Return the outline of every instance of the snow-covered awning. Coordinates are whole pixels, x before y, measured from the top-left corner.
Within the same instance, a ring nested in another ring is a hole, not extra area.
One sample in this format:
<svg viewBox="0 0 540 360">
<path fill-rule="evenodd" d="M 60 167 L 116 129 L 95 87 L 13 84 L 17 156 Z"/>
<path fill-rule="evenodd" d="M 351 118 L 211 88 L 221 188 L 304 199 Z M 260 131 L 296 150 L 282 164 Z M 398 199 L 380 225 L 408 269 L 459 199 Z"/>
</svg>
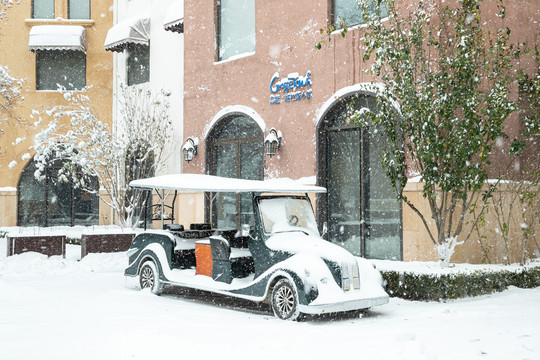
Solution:
<svg viewBox="0 0 540 360">
<path fill-rule="evenodd" d="M 38 25 L 31 28 L 29 35 L 29 51 L 44 50 L 69 50 L 86 51 L 86 33 L 84 27 L 75 25 Z"/>
<path fill-rule="evenodd" d="M 170 5 L 167 9 L 165 16 L 163 25 L 165 30 L 180 33 L 184 33 L 183 5 L 181 1 L 177 0 Z"/>
<path fill-rule="evenodd" d="M 115 25 L 108 31 L 105 43 L 105 50 L 120 52 L 129 44 L 136 44 L 149 45 L 150 35 L 150 19 L 147 15 L 142 17 L 135 17 L 124 20 Z"/>
</svg>

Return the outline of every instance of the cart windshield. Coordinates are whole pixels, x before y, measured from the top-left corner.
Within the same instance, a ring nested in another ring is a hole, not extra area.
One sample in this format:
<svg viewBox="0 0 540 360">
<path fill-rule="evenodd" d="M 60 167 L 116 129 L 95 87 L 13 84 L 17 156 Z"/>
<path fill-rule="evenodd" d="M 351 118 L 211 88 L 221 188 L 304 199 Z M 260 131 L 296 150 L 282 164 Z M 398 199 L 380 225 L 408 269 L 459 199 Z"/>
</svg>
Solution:
<svg viewBox="0 0 540 360">
<path fill-rule="evenodd" d="M 313 210 L 310 203 L 307 198 L 281 196 L 272 198 L 263 198 L 259 200 L 259 208 L 265 233 L 274 233 L 300 231 L 310 235 L 319 236 Z"/>
</svg>

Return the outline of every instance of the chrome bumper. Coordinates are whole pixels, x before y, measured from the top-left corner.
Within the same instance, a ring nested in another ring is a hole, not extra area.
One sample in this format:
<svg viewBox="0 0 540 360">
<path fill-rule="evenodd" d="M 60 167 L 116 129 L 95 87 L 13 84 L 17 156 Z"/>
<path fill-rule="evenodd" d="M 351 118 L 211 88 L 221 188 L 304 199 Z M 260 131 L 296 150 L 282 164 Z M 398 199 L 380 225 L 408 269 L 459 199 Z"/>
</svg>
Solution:
<svg viewBox="0 0 540 360">
<path fill-rule="evenodd" d="M 365 309 L 370 308 L 374 306 L 383 305 L 389 302 L 389 296 L 383 296 L 379 297 L 369 298 L 364 298 L 351 300 L 340 302 L 324 304 L 310 305 L 299 305 L 300 312 L 307 314 L 318 314 L 349 311 Z"/>
</svg>

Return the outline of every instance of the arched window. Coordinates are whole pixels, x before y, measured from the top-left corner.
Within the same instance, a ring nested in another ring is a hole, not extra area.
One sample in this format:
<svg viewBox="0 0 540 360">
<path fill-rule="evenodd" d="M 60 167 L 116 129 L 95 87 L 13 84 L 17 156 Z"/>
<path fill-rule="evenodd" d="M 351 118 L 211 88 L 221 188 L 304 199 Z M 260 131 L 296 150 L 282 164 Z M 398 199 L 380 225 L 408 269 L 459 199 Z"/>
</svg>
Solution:
<svg viewBox="0 0 540 360">
<path fill-rule="evenodd" d="M 401 203 L 396 200 L 395 193 L 381 165 L 381 152 L 378 147 L 384 140 L 383 134 L 377 132 L 375 135 L 351 122 L 349 114 L 353 111 L 365 108 L 375 111 L 376 102 L 374 97 L 362 94 L 357 94 L 339 101 L 323 118 L 318 128 L 318 144 L 319 148 L 318 169 L 318 184 L 327 187 L 327 194 L 319 197 L 318 206 L 319 223 L 328 222 L 328 240 L 345 248 L 355 255 L 369 258 L 401 260 L 402 255 L 402 236 Z"/>
<path fill-rule="evenodd" d="M 247 116 L 238 114 L 230 116 L 221 120 L 216 124 L 207 138 L 207 170 L 210 174 L 224 177 L 260 180 L 264 178 L 264 154 L 263 143 L 264 133 L 254 120 Z M 241 224 L 253 224 L 253 212 L 250 196 L 231 193 L 219 193 L 212 202 L 212 216 L 211 223 L 220 228 L 239 228 Z"/>
<path fill-rule="evenodd" d="M 18 226 L 53 226 L 96 225 L 99 221 L 99 201 L 97 196 L 73 187 L 71 183 L 61 181 L 58 176 L 58 172 L 61 166 L 60 162 L 45 169 L 45 178 L 41 181 L 37 181 L 34 176 L 36 169 L 35 164 L 32 160 L 23 171 L 18 186 Z M 93 186 L 98 191 L 98 183 L 96 179 Z"/>
</svg>

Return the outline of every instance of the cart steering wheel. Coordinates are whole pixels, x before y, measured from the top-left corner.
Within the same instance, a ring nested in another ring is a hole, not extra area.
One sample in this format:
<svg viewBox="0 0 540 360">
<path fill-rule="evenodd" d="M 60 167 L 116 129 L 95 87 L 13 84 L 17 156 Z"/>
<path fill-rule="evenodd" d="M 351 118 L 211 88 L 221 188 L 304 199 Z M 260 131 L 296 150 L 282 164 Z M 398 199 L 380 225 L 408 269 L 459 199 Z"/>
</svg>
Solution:
<svg viewBox="0 0 540 360">
<path fill-rule="evenodd" d="M 297 226 L 299 221 L 299 220 L 298 216 L 294 215 L 290 215 L 287 220 L 288 220 L 289 225 L 293 226 Z"/>
</svg>

